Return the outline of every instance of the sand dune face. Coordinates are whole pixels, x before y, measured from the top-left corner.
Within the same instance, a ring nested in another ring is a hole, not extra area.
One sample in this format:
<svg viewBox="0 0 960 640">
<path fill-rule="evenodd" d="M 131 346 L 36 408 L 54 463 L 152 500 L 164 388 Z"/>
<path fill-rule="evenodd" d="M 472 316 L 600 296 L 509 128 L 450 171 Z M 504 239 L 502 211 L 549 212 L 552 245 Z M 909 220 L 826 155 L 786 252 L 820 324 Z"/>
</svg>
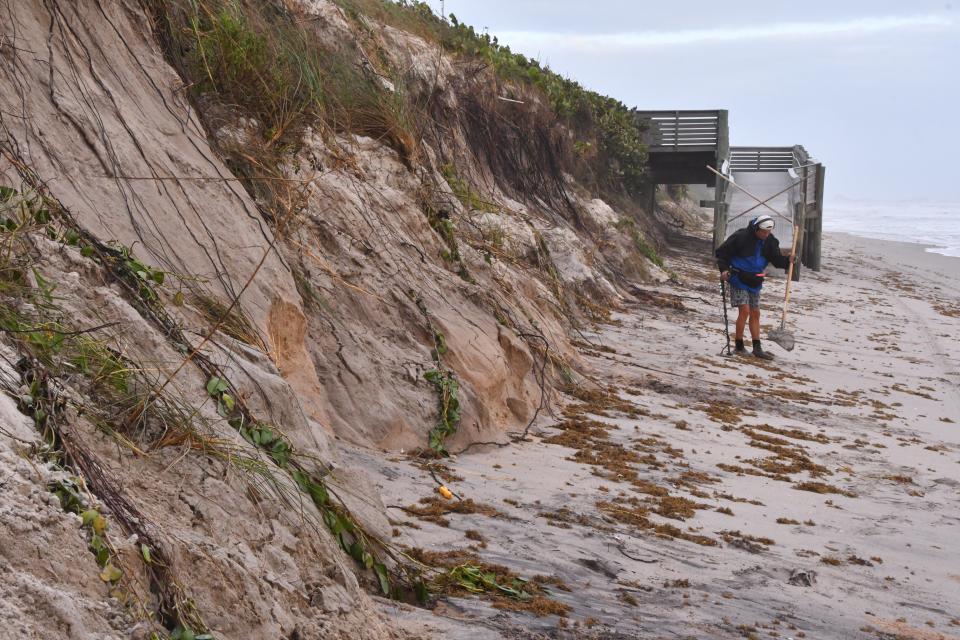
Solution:
<svg viewBox="0 0 960 640">
<path fill-rule="evenodd" d="M 485 149 L 473 149 L 460 114 L 466 84 L 484 70 L 455 65 L 436 43 L 351 16 L 333 1 L 224 3 L 223 15 L 202 3 L 186 3 L 230 30 L 247 28 L 232 10 L 265 8 L 278 38 L 300 27 L 350 68 L 363 66 L 389 101 L 402 91 L 365 58 L 364 46 L 405 79 L 418 104 L 435 101 L 428 140 L 412 124 L 391 144 L 373 131 L 315 119 L 292 129 L 262 121 L 199 79 L 178 75 L 166 17 L 152 14 L 172 2 L 58 3 L 6 2 L 0 22 L 0 310 L 4 411 L 32 415 L 40 428 L 16 436 L 7 415 L 0 434 L 0 577 L 0 610 L 18 612 L 13 634 L 23 637 L 143 637 L 173 634 L 180 623 L 222 638 L 400 638 L 376 612 L 365 590 L 383 592 L 372 563 L 325 518 L 294 471 L 337 485 L 345 507 L 368 532 L 389 536 L 390 529 L 378 496 L 361 472 L 340 463 L 336 440 L 393 450 L 427 447 L 451 380 L 457 380 L 459 425 L 444 444 L 453 451 L 524 427 L 547 399 L 560 372 L 548 360 L 576 367 L 568 333 L 580 318 L 618 300 L 626 279 L 637 280 L 656 270 L 636 244 L 657 237 L 640 210 L 615 211 L 553 166 L 548 188 L 521 191 L 527 171 L 492 172 Z M 472 105 L 471 116 L 485 117 L 498 106 L 496 76 L 488 69 L 472 91 L 491 100 Z M 61 508 L 50 490 L 62 479 L 83 490 L 83 503 Z M 531 100 L 529 113 L 558 130 L 538 147 L 549 156 L 560 127 L 545 104 Z M 522 156 L 523 136 L 486 141 L 504 155 Z M 258 165 L 276 152 L 267 176 L 237 167 Z M 104 517 L 94 542 L 88 511 Z M 241 93 L 268 99 L 253 81 Z M 53 414 L 61 437 L 43 428 Z M 90 365 L 91 348 L 109 371 Z M 151 413 L 161 399 L 172 413 Z M 567 230 L 581 214 L 585 229 Z"/>
<path fill-rule="evenodd" d="M 830 236 L 824 244 L 824 273 L 807 272 L 795 287 L 790 322 L 799 346 L 790 355 L 770 345 L 777 358 L 772 364 L 717 355 L 724 342 L 715 273 L 701 251 L 673 257 L 686 285 L 661 287 L 590 337 L 595 346 L 584 351 L 605 394 L 573 398 L 553 423 L 543 422 L 533 442 L 461 456 L 450 468 L 463 479 L 450 485 L 462 496 L 503 509 L 506 518 L 450 514 L 448 529 L 396 512 L 394 516 L 421 529 L 401 528 L 400 541 L 435 551 L 470 546 L 487 561 L 558 578 L 569 590 L 555 589 L 552 596 L 572 607 L 568 626 L 554 618 L 505 617 L 470 599 L 453 599 L 446 610 L 453 617 L 476 616 L 494 637 L 513 637 L 517 629 L 536 630 L 545 637 L 657 638 L 665 637 L 960 638 L 960 584 L 952 544 L 960 524 L 960 316 L 960 296 L 955 279 L 960 261 L 924 254 L 920 246 Z M 431 492 L 421 473 L 396 460 L 383 472 L 406 480 L 383 483 L 387 504 L 408 504 Z M 782 276 L 765 286 L 764 325 L 773 325 L 784 282 Z M 469 530 L 481 533 L 484 547 L 463 535 Z M 355 459 L 373 465 L 363 453 Z"/>
</svg>

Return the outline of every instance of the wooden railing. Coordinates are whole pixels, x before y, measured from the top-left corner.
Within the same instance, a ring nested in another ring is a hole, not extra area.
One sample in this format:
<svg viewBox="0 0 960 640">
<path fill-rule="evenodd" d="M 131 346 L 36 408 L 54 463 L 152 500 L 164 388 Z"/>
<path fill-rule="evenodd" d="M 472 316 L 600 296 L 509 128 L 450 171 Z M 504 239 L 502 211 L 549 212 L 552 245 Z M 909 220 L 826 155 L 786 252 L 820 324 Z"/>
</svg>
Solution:
<svg viewBox="0 0 960 640">
<path fill-rule="evenodd" d="M 798 165 L 794 147 L 730 147 L 730 170 L 735 172 L 739 171 L 756 172 L 773 172 L 786 171 Z"/>
<path fill-rule="evenodd" d="M 671 152 L 713 151 L 717 148 L 721 137 L 721 111 L 637 111 L 633 113 L 646 128 L 644 140 L 650 153 Z"/>
</svg>

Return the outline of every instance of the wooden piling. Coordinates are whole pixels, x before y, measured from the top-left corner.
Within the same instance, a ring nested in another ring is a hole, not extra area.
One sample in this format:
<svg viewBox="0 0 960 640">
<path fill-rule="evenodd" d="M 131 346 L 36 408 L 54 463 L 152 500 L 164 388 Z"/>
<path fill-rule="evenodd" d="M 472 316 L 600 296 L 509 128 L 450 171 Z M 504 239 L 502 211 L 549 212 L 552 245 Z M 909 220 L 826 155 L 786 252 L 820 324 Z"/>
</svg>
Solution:
<svg viewBox="0 0 960 640">
<path fill-rule="evenodd" d="M 815 271 L 820 271 L 821 267 L 821 249 L 822 241 L 823 207 L 824 188 L 825 178 L 825 168 L 823 164 L 818 164 L 816 167 L 816 214 L 813 221 L 810 237 L 809 260 L 809 267 Z"/>
<path fill-rule="evenodd" d="M 727 219 L 728 221 L 726 198 L 727 182 L 721 179 L 716 179 L 714 191 L 714 217 L 713 246 L 715 250 L 726 239 Z M 728 110 L 719 110 L 717 122 L 717 143 L 715 165 L 718 170 L 723 171 L 723 165 L 729 160 L 729 135 Z"/>
</svg>

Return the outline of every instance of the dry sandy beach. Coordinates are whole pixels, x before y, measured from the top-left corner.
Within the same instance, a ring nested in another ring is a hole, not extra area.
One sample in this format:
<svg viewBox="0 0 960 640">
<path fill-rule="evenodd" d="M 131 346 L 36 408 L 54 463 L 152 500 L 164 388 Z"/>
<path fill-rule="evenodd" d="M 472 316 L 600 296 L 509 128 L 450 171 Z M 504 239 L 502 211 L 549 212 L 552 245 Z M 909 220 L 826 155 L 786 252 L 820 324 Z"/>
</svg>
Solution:
<svg viewBox="0 0 960 640">
<path fill-rule="evenodd" d="M 385 498 L 396 543 L 457 560 L 456 549 L 546 583 L 544 594 L 570 608 L 565 617 L 504 611 L 467 595 L 443 601 L 433 613 L 382 602 L 394 618 L 412 628 L 425 625 L 444 638 L 960 638 L 960 564 L 955 549 L 960 523 L 960 260 L 923 252 L 922 246 L 869 240 L 836 234 L 825 237 L 822 273 L 804 271 L 795 287 L 789 323 L 798 341 L 790 354 L 769 343 L 775 363 L 720 356 L 724 340 L 717 279 L 706 242 L 690 238 L 666 260 L 682 282 L 652 288 L 586 337 L 582 353 L 593 372 L 578 394 L 552 406 L 525 442 L 502 448 L 480 447 L 447 462 L 446 483 L 467 504 L 439 499 L 435 479 L 402 455 L 383 463 L 379 455 L 353 449 L 344 462 L 367 468 Z M 776 323 L 785 280 L 781 271 L 764 289 L 764 334 Z"/>
</svg>

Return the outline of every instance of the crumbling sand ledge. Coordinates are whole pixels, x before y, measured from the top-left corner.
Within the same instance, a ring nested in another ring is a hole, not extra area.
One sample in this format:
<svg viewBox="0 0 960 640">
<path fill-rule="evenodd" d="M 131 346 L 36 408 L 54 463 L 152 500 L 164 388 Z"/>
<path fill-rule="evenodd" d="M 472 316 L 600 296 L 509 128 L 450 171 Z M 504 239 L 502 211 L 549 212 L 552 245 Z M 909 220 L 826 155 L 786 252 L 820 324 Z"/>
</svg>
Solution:
<svg viewBox="0 0 960 640">
<path fill-rule="evenodd" d="M 717 355 L 723 342 L 714 269 L 700 250 L 677 253 L 669 263 L 683 276 L 684 286 L 664 285 L 659 291 L 679 295 L 687 311 L 636 305 L 593 336 L 598 348 L 587 354 L 599 383 L 612 386 L 649 416 L 600 418 L 617 426 L 612 438 L 628 447 L 653 436 L 682 451 L 682 459 L 657 454 L 664 468 L 640 467 L 640 476 L 710 507 L 683 521 L 649 517 L 717 539 L 715 548 L 657 537 L 602 518 L 595 503 L 645 497 L 624 483 L 594 475 L 595 468 L 569 460 L 572 450 L 542 441 L 558 432 L 543 421 L 533 442 L 463 455 L 450 465 L 463 480 L 450 485 L 459 494 L 504 510 L 512 519 L 452 514 L 448 529 L 390 510 L 398 526 L 398 542 L 435 551 L 474 545 L 463 532 L 478 530 L 488 545 L 477 552 L 486 560 L 506 564 L 527 575 L 543 574 L 559 576 L 572 590 L 554 596 L 574 608 L 568 622 L 499 612 L 474 599 L 448 599 L 437 607 L 438 620 L 423 611 L 382 605 L 402 626 L 429 624 L 444 638 L 584 637 L 611 638 L 960 638 L 960 573 L 952 547 L 960 526 L 960 321 L 960 259 L 926 253 L 917 245 L 867 240 L 836 234 L 825 239 L 823 273 L 805 272 L 796 289 L 792 322 L 799 344 L 792 354 L 776 349 L 776 368 Z M 346 457 L 376 475 L 386 505 L 408 505 L 435 492 L 434 481 L 403 458 L 356 450 Z M 771 455 L 741 429 L 758 424 L 751 432 L 782 439 L 831 473 L 814 479 L 806 472 L 789 474 L 790 482 L 720 470 L 718 463 L 756 470 L 748 461 Z M 772 325 L 784 282 L 781 275 L 767 286 L 764 323 Z M 794 490 L 797 482 L 818 481 L 856 497 Z M 678 487 L 674 480 L 685 471 L 720 481 Z M 731 404 L 729 412 L 707 412 L 720 401 Z M 796 574 L 801 571 L 816 573 L 811 587 Z"/>
</svg>

